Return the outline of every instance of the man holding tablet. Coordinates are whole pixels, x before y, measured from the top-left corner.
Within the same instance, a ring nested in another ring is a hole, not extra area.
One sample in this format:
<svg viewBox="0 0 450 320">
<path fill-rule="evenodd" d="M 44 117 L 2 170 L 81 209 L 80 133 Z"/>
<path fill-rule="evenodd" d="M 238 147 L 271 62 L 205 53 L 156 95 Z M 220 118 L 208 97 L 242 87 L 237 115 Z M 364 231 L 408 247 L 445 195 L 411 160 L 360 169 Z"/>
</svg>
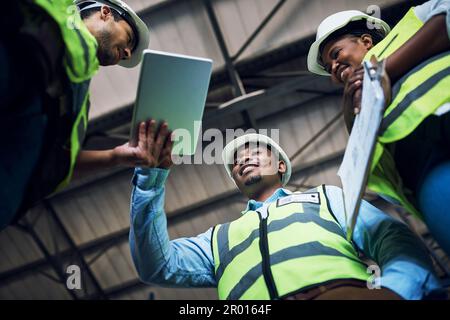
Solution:
<svg viewBox="0 0 450 320">
<path fill-rule="evenodd" d="M 222 156 L 226 171 L 240 191 L 249 199 L 247 207 L 239 218 L 229 223 L 220 224 L 194 237 L 169 240 L 166 217 L 164 210 L 165 184 L 171 163 L 168 157 L 171 145 L 163 128 L 158 135 L 154 130 L 154 125 L 150 124 L 144 139 L 144 126 L 140 131 L 140 140 L 149 142 L 141 144 L 148 156 L 147 161 L 135 170 L 131 203 L 130 242 L 130 251 L 140 279 L 147 283 L 173 287 L 217 287 L 219 299 L 285 299 L 289 300 L 350 299 L 416 299 L 445 297 L 426 250 L 415 235 L 402 223 L 385 214 L 366 201 L 362 202 L 352 241 L 348 241 L 345 236 L 345 222 L 341 188 L 322 185 L 303 193 L 293 193 L 283 188 L 291 177 L 291 165 L 287 156 L 278 144 L 268 137 L 260 134 L 250 134 L 242 136 L 229 143 L 223 150 Z M 359 251 L 377 263 L 368 267 L 359 257 Z M 375 270 L 375 278 L 370 277 Z"/>
</svg>

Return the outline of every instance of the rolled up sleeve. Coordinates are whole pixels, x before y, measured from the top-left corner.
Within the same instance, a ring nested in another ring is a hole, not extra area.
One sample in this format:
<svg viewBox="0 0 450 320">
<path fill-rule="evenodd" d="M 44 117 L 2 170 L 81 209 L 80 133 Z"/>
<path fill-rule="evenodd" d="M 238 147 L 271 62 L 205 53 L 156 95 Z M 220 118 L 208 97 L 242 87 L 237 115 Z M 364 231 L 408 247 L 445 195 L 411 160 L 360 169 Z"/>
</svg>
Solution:
<svg viewBox="0 0 450 320">
<path fill-rule="evenodd" d="M 424 23 L 431 19 L 433 17 L 440 14 L 446 14 L 446 20 L 447 34 L 450 40 L 450 0 L 430 0 L 421 5 L 414 8 L 415 13 L 418 18 Z"/>
</svg>

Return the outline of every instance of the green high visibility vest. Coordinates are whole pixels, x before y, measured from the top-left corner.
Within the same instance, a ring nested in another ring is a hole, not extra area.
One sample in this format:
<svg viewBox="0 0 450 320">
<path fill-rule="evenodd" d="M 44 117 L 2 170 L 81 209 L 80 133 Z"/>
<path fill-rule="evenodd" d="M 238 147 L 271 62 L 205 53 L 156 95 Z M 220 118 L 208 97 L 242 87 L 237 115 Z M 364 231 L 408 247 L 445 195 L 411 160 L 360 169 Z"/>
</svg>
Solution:
<svg viewBox="0 0 450 320">
<path fill-rule="evenodd" d="M 77 156 L 80 150 L 83 141 L 87 126 L 89 105 L 89 84 L 92 77 L 97 71 L 99 66 L 99 62 L 97 58 L 97 41 L 88 30 L 82 21 L 77 9 L 72 0 L 31 0 L 42 9 L 57 23 L 65 49 L 63 59 L 64 69 L 70 82 L 70 86 L 67 90 L 70 96 L 69 105 L 64 107 L 65 110 L 70 110 L 71 129 L 66 131 L 68 136 L 64 137 L 65 143 L 57 152 L 66 154 L 55 157 L 69 164 L 60 163 L 57 165 L 66 167 L 67 171 L 64 176 L 57 178 L 58 181 L 46 181 L 53 185 L 53 191 L 58 191 L 69 183 L 72 176 Z"/>
<path fill-rule="evenodd" d="M 450 101 L 450 50 L 431 58 L 412 69 L 398 81 L 394 85 L 392 89 L 392 102 L 387 108 L 382 122 L 371 168 L 371 173 L 368 180 L 368 187 L 375 192 L 386 195 L 399 201 L 405 209 L 421 218 L 421 214 L 413 204 L 414 200 L 403 187 L 401 179 L 395 167 L 394 159 L 386 147 L 387 144 L 403 139 L 416 129 L 424 119 L 431 115 L 441 106 Z M 408 40 L 423 26 L 423 22 L 415 15 L 413 7 L 408 12 L 383 40 L 368 52 L 365 58 L 367 61 L 373 54 L 379 59 L 385 58 L 393 53 Z"/>
<path fill-rule="evenodd" d="M 306 289 L 337 279 L 355 279 L 367 281 L 369 277 L 366 266 L 358 257 L 356 250 L 346 239 L 344 232 L 329 207 L 324 185 L 303 193 L 293 193 L 255 211 L 248 211 L 241 217 L 235 221 L 214 227 L 212 238 L 212 246 L 215 268 L 215 275 L 218 286 L 218 295 L 220 299 L 274 299 L 283 298 Z"/>
</svg>

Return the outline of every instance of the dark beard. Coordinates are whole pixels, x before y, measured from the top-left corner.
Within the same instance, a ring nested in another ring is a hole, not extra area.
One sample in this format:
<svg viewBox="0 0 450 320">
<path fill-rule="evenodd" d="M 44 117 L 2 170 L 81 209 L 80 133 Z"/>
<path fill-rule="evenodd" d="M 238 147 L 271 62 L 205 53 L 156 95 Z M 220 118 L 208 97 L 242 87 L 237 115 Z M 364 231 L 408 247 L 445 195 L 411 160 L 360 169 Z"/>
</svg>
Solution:
<svg viewBox="0 0 450 320">
<path fill-rule="evenodd" d="M 262 180 L 262 176 L 261 175 L 258 175 L 250 177 L 247 181 L 245 181 L 244 185 L 247 186 L 249 186 L 257 183 L 261 181 Z"/>
<path fill-rule="evenodd" d="M 110 46 L 111 41 L 111 37 L 108 31 L 103 30 L 98 34 L 98 38 L 97 39 L 98 45 L 97 56 L 101 66 L 114 65 L 116 62 L 116 56 Z"/>
</svg>

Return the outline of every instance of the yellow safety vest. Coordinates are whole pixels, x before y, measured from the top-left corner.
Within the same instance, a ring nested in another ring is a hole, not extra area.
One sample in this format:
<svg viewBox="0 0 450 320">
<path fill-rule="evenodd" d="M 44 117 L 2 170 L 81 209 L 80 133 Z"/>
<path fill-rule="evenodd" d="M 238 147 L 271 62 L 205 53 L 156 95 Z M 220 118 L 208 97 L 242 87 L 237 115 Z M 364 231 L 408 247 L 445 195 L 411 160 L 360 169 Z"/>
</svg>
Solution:
<svg viewBox="0 0 450 320">
<path fill-rule="evenodd" d="M 340 279 L 355 279 L 366 281 L 369 277 L 366 266 L 358 257 L 356 250 L 346 239 L 344 232 L 329 208 L 324 185 L 303 193 L 293 193 L 255 211 L 248 211 L 240 218 L 232 222 L 215 226 L 213 231 L 212 244 L 216 278 L 218 285 L 218 295 L 220 299 L 274 299 L 283 298 L 329 281 Z"/>
<path fill-rule="evenodd" d="M 52 98 L 47 102 L 48 116 L 51 120 L 51 135 L 47 134 L 43 152 L 39 164 L 29 185 L 19 215 L 25 211 L 38 200 L 65 187 L 71 180 L 77 157 L 82 145 L 87 127 L 89 106 L 89 87 L 90 81 L 99 68 L 99 62 L 97 58 L 97 41 L 84 24 L 76 7 L 71 0 L 29 0 L 23 8 L 24 19 L 30 19 L 26 8 L 30 5 L 40 9 L 42 13 L 55 21 L 58 27 L 64 49 L 64 55 L 62 60 L 63 68 L 68 81 L 64 89 L 65 95 L 64 99 Z"/>
<path fill-rule="evenodd" d="M 416 129 L 424 119 L 431 115 L 441 106 L 450 101 L 450 52 L 444 52 L 422 63 L 411 70 L 398 81 L 394 85 L 392 89 L 392 101 L 385 112 L 374 154 L 370 175 L 368 181 L 368 187 L 375 192 L 388 196 L 398 201 L 405 209 L 421 218 L 421 214 L 414 205 L 412 197 L 407 195 L 407 191 L 403 188 L 402 181 L 395 167 L 394 159 L 386 147 L 387 144 L 403 139 Z M 408 40 L 423 26 L 423 22 L 415 15 L 413 7 L 408 12 L 383 40 L 368 52 L 365 58 L 367 61 L 373 54 L 379 59 L 385 58 L 393 53 Z"/>
<path fill-rule="evenodd" d="M 64 64 L 67 75 L 71 83 L 72 99 L 72 106 L 75 110 L 73 124 L 71 132 L 66 148 L 70 149 L 70 163 L 69 170 L 64 178 L 56 187 L 55 192 L 61 189 L 69 183 L 72 176 L 77 156 L 81 148 L 87 126 L 89 102 L 89 86 L 90 80 L 97 71 L 99 66 L 97 55 L 97 42 L 83 23 L 76 7 L 71 0 L 61 0 L 57 1 L 47 0 L 34 0 L 36 4 L 45 10 L 58 24 L 65 47 Z"/>
</svg>

